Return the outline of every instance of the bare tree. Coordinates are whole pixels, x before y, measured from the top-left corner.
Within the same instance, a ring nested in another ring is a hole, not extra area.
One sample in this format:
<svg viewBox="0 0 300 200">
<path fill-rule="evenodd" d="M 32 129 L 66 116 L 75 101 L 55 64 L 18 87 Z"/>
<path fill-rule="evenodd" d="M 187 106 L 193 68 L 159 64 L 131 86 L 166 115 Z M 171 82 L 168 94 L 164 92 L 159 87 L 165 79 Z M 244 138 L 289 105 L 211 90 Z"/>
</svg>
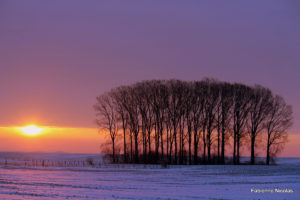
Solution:
<svg viewBox="0 0 300 200">
<path fill-rule="evenodd" d="M 123 152 L 124 160 L 125 164 L 128 160 L 127 158 L 126 145 L 126 133 L 128 122 L 128 114 L 124 106 L 128 103 L 127 100 L 127 98 L 126 87 L 119 87 L 111 91 L 111 94 L 113 98 L 115 107 L 118 114 L 118 121 L 121 121 L 121 126 L 123 130 Z"/>
<path fill-rule="evenodd" d="M 171 119 L 171 123 L 173 131 L 173 135 L 172 136 L 174 139 L 174 151 L 175 163 L 177 163 L 178 159 L 177 160 L 178 152 L 178 146 L 177 139 L 178 127 L 180 122 L 181 116 L 181 110 L 183 98 L 182 93 L 183 86 L 182 88 L 182 82 L 178 80 L 171 80 L 169 83 L 169 92 L 170 90 L 169 101 L 168 112 Z"/>
<path fill-rule="evenodd" d="M 148 126 L 152 126 L 152 117 L 151 104 L 149 104 L 148 99 L 148 95 L 150 91 L 149 92 L 148 86 L 149 82 L 145 81 L 138 83 L 135 86 L 136 96 L 135 94 L 136 104 L 138 105 L 140 117 L 141 125 L 142 136 L 143 156 L 144 162 L 148 161 L 147 160 L 147 144 L 148 146 L 147 139 L 147 134 Z"/>
<path fill-rule="evenodd" d="M 268 166 L 270 162 L 270 158 L 276 156 L 276 155 L 283 147 L 287 140 L 287 131 L 292 125 L 292 110 L 291 106 L 287 105 L 283 99 L 283 98 L 279 96 L 275 96 L 272 100 L 271 105 L 271 107 L 266 120 L 265 125 L 267 132 L 267 146 L 266 159 L 266 163 Z"/>
<path fill-rule="evenodd" d="M 240 154 L 240 142 L 243 137 L 244 137 L 246 124 L 248 118 L 249 108 L 249 101 L 251 89 L 247 86 L 240 84 L 235 84 L 233 90 L 234 95 L 233 96 L 234 100 L 233 115 L 233 130 L 234 134 L 233 147 L 233 160 L 234 164 L 239 164 Z"/>
<path fill-rule="evenodd" d="M 137 103 L 136 99 L 137 93 L 133 87 L 127 87 L 127 90 L 128 94 L 126 98 L 128 99 L 128 103 L 124 105 L 124 107 L 126 110 L 128 114 L 128 124 L 131 136 L 135 137 L 134 138 L 135 153 L 134 158 L 135 162 L 138 163 L 139 161 L 139 154 L 138 139 L 140 128 L 139 110 L 139 106 Z"/>
<path fill-rule="evenodd" d="M 161 142 L 161 158 L 164 159 L 164 134 L 163 136 L 164 131 L 164 127 L 168 127 L 166 125 L 164 126 L 166 119 L 165 119 L 167 115 L 166 115 L 168 104 L 169 94 L 168 89 L 163 81 L 156 81 L 157 87 L 158 88 L 157 92 L 158 98 L 158 102 L 159 108 L 160 108 L 158 112 L 156 110 L 156 118 L 158 119 L 159 123 L 158 122 Z"/>
<path fill-rule="evenodd" d="M 255 86 L 251 91 L 250 101 L 249 114 L 249 118 L 248 133 L 250 134 L 251 148 L 251 164 L 255 164 L 255 144 L 257 135 L 261 133 L 264 128 L 264 121 L 266 118 L 270 109 L 271 104 L 272 94 L 270 90 L 262 87 L 260 86 Z"/>
<path fill-rule="evenodd" d="M 187 82 L 181 82 L 181 83 L 182 103 L 180 104 L 182 104 L 180 108 L 180 113 L 179 132 L 179 163 L 182 164 L 183 164 L 184 160 L 185 148 L 185 143 L 186 137 L 187 135 L 185 134 L 186 128 L 186 114 L 189 108 L 187 108 L 187 105 L 189 101 L 188 99 L 190 94 L 189 85 Z"/>
<path fill-rule="evenodd" d="M 194 84 L 192 92 L 193 93 L 192 98 L 191 116 L 192 124 L 193 137 L 194 147 L 194 164 L 198 164 L 198 152 L 199 142 L 201 135 L 201 131 L 204 130 L 205 133 L 205 126 L 206 128 L 205 121 L 206 123 L 205 117 L 202 117 L 205 115 L 204 108 L 206 98 L 205 97 L 207 93 L 207 85 L 203 83 L 205 82 L 196 81 Z M 204 152 L 204 156 L 205 158 L 205 154 Z M 205 150 L 205 145 L 204 148 Z M 201 129 L 202 126 L 202 130 Z"/>
<path fill-rule="evenodd" d="M 159 155 L 159 145 L 161 148 L 161 157 L 163 160 L 164 156 L 164 134 L 163 136 L 164 130 L 164 124 L 166 116 L 166 110 L 168 106 L 168 100 L 169 98 L 168 89 L 164 82 L 165 81 L 152 81 L 151 84 L 152 89 L 151 87 L 152 92 L 149 91 L 150 95 L 151 93 L 152 99 L 150 96 L 149 98 L 152 105 L 152 110 L 154 117 L 154 123 L 156 128 L 155 131 L 155 142 L 156 156 L 158 159 Z M 167 143 L 168 141 L 168 134 L 167 136 Z M 159 142 L 159 138 L 160 140 L 160 145 Z"/>
<path fill-rule="evenodd" d="M 225 138 L 226 131 L 229 131 L 229 125 L 231 121 L 231 113 L 233 112 L 230 112 L 233 105 L 233 97 L 232 99 L 233 93 L 233 88 L 231 84 L 227 83 L 223 83 L 222 85 L 220 101 L 221 117 L 221 142 L 222 140 L 221 147 L 221 159 L 220 161 L 223 165 L 225 162 L 225 150 L 226 136 Z"/>
<path fill-rule="evenodd" d="M 187 93 L 185 99 L 186 97 L 185 106 L 185 119 L 187 126 L 188 145 L 188 161 L 191 166 L 192 163 L 192 126 L 192 116 L 193 100 L 194 96 L 195 96 L 193 92 L 194 90 L 194 84 L 193 82 L 187 84 Z"/>
<path fill-rule="evenodd" d="M 107 93 L 97 97 L 97 102 L 95 106 L 94 107 L 96 111 L 96 116 L 97 114 L 98 118 L 96 121 L 101 130 L 108 131 L 110 135 L 110 137 L 112 141 L 113 161 L 114 162 L 116 161 L 115 156 L 115 141 L 118 131 L 118 126 L 117 113 L 114 105 L 113 100 L 110 94 Z"/>
<path fill-rule="evenodd" d="M 217 110 L 219 99 L 219 93 L 220 89 L 219 85 L 216 81 L 210 80 L 207 81 L 209 82 L 208 85 L 209 85 L 208 90 L 208 94 L 206 98 L 207 98 L 205 109 L 206 114 L 207 118 L 207 133 L 206 137 L 207 149 L 207 155 L 208 163 L 211 163 L 211 152 L 212 138 L 212 134 L 215 127 L 216 113 L 217 115 L 218 108 Z"/>
</svg>

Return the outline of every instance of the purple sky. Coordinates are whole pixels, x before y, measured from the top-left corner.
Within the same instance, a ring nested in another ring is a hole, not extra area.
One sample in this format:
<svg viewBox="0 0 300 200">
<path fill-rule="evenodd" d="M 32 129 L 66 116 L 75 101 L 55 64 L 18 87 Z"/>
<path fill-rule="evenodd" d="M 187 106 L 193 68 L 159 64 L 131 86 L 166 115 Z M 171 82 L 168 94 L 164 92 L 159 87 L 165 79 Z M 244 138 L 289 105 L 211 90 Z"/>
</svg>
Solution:
<svg viewBox="0 0 300 200">
<path fill-rule="evenodd" d="M 64 126 L 96 127 L 93 122 L 94 114 L 92 107 L 96 96 L 113 87 L 146 79 L 163 79 L 176 78 L 186 80 L 201 80 L 204 76 L 232 82 L 241 82 L 252 85 L 256 83 L 268 87 L 285 98 L 294 108 L 294 126 L 291 132 L 300 134 L 300 22 L 300 1 L 206 1 L 150 1 L 71 1 L 25 1 L 1 0 L 0 6 L 0 126 L 11 126 L 23 124 L 32 121 L 43 125 Z"/>
</svg>

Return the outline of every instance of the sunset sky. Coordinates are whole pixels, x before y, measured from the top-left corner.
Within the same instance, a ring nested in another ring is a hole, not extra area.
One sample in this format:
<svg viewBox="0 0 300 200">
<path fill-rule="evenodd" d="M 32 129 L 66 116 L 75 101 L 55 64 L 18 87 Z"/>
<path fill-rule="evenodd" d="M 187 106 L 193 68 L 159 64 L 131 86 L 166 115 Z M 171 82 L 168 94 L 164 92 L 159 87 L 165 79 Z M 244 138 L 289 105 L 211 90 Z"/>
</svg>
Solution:
<svg viewBox="0 0 300 200">
<path fill-rule="evenodd" d="M 104 137 L 98 134 L 93 107 L 96 96 L 114 87 L 147 79 L 165 79 L 176 78 L 184 80 L 199 80 L 205 77 L 215 78 L 222 81 L 239 82 L 251 85 L 260 84 L 283 96 L 287 102 L 293 106 L 294 116 L 294 126 L 290 131 L 291 137 L 282 156 L 300 156 L 296 149 L 300 144 L 300 22 L 300 1 L 273 1 L 269 0 L 235 1 L 148 1 L 68 1 L 52 0 L 46 1 L 30 0 L 26 1 L 2 0 L 0 6 L 0 151 L 32 151 L 57 152 L 98 153 Z M 33 136 L 24 135 L 17 127 L 33 124 L 46 128 L 39 135 Z"/>
</svg>

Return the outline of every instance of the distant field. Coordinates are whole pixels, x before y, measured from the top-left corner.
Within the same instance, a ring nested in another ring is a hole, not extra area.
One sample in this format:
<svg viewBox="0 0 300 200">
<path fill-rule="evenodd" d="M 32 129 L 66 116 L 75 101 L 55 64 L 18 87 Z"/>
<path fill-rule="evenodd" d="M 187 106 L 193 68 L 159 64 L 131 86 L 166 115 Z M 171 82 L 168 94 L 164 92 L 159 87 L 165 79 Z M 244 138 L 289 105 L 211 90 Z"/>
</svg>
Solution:
<svg viewBox="0 0 300 200">
<path fill-rule="evenodd" d="M 158 165 L 103 165 L 96 168 L 86 166 L 84 167 L 38 167 L 19 165 L 0 165 L 0 199 L 116 199 L 215 199 L 230 199 L 235 200 L 251 199 L 256 200 L 275 199 L 300 199 L 300 159 L 296 158 L 283 158 L 278 160 L 279 165 L 273 166 L 266 166 L 262 165 L 254 166 L 245 165 L 241 166 L 223 165 L 191 166 L 171 166 L 165 170 Z M 88 157 L 100 160 L 98 155 L 74 154 L 36 154 L 0 153 L 0 161 L 9 159 L 17 161 L 23 158 L 30 160 L 34 159 L 38 160 L 42 158 L 46 160 L 61 161 L 84 160 Z M 270 191 L 277 188 L 282 189 L 288 189 L 284 193 L 275 192 L 271 193 Z M 250 189 L 269 190 L 268 192 L 262 193 L 255 193 Z"/>
<path fill-rule="evenodd" d="M 95 165 L 98 165 L 104 162 L 103 161 L 102 159 L 103 155 L 99 154 L 78 154 L 56 153 L 33 153 L 11 152 L 0 152 L 0 165 L 21 166 L 34 166 L 57 167 L 90 167 L 90 162 L 89 164 L 88 160 L 92 160 Z"/>
</svg>

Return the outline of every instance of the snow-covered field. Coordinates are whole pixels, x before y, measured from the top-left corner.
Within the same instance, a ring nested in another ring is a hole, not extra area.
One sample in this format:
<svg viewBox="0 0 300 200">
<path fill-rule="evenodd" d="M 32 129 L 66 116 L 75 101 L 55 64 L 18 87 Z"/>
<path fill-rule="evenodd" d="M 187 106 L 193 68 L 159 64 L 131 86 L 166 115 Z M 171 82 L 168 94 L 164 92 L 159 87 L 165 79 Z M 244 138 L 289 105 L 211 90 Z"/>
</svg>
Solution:
<svg viewBox="0 0 300 200">
<path fill-rule="evenodd" d="M 0 199 L 93 199 L 207 199 L 211 200 L 222 199 L 233 199 L 240 200 L 247 199 L 265 200 L 288 199 L 295 200 L 300 199 L 300 159 L 286 159 L 279 159 L 279 164 L 275 166 L 248 166 L 250 165 L 236 166 L 229 165 L 223 166 L 219 165 L 211 166 L 172 166 L 166 169 L 153 165 L 146 166 L 142 165 L 101 165 L 98 167 L 39 167 L 16 165 L 0 165 Z M 79 160 L 83 160 L 87 157 L 92 157 L 96 159 L 97 155 L 76 155 L 54 154 L 52 159 Z M 48 154 L 41 156 L 49 160 L 52 154 Z M 1 153 L 0 160 L 6 160 Z M 260 191 L 265 190 L 265 193 L 254 193 Z M 26 160 L 30 160 L 29 154 Z M 36 154 L 35 158 L 40 159 Z"/>
</svg>

